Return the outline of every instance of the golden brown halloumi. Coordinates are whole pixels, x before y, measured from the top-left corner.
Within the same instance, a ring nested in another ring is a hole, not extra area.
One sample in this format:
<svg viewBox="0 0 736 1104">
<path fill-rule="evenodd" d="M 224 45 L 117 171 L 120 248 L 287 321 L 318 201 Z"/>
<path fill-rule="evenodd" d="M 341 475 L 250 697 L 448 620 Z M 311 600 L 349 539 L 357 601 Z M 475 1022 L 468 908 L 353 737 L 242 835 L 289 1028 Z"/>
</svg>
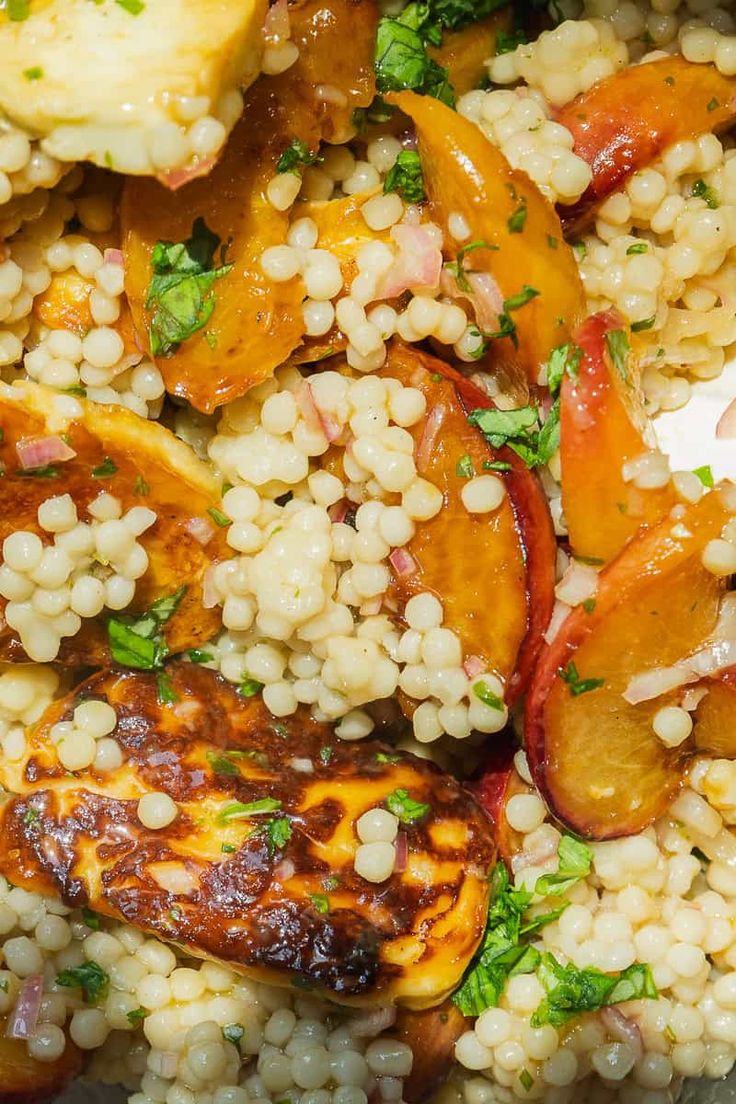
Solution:
<svg viewBox="0 0 736 1104">
<path fill-rule="evenodd" d="M 140 539 L 149 556 L 148 570 L 137 582 L 134 602 L 124 613 L 140 614 L 155 602 L 186 586 L 185 594 L 162 632 L 170 652 L 178 652 L 213 638 L 221 623 L 220 610 L 202 608 L 203 579 L 210 565 L 233 556 L 222 530 L 207 513 L 220 504 L 219 483 L 191 449 L 162 425 L 147 420 L 118 405 L 101 405 L 25 381 L 0 385 L 0 545 L 10 533 L 23 528 L 41 534 L 37 518 L 38 506 L 48 497 L 70 493 L 81 520 L 90 521 L 85 508 L 104 490 L 120 500 L 123 510 L 144 505 L 157 513 L 157 521 Z M 100 666 L 109 661 L 104 611 L 100 618 L 86 619 L 77 635 L 62 641 L 59 662 Z M 62 437 L 76 455 L 35 471 L 23 469 L 17 446 L 49 436 Z M 26 656 L 15 632 L 0 618 L 0 661 L 25 661 Z M 205 544 L 196 525 L 207 527 Z M 7 602 L 0 597 L 0 614 Z"/>
<path fill-rule="evenodd" d="M 8 18 L 8 3 L 0 6 L 0 114 L 43 141 L 44 150 L 63 161 L 87 160 L 127 173 L 143 174 L 184 167 L 189 151 L 185 143 L 179 160 L 175 151 L 161 161 L 161 144 L 186 117 L 187 107 L 198 100 L 230 126 L 234 121 L 222 107 L 226 97 L 239 87 L 248 87 L 258 73 L 263 45 L 261 31 L 267 0 L 152 0 L 124 3 L 107 0 L 30 0 L 25 19 Z"/>
<path fill-rule="evenodd" d="M 154 674 L 116 671 L 98 673 L 52 707 L 28 734 L 24 759 L 0 764 L 0 782 L 16 795 L 0 813 L 0 870 L 17 884 L 59 894 L 71 906 L 87 905 L 178 944 L 193 954 L 217 958 L 266 983 L 303 985 L 344 1003 L 400 1003 L 413 1008 L 435 1005 L 456 987 L 483 933 L 488 905 L 488 872 L 495 855 L 489 821 L 460 784 L 431 763 L 374 742 L 346 743 L 303 713 L 284 720 L 274 720 L 258 698 L 245 699 L 215 672 L 184 662 L 168 666 L 165 705 Z M 365 881 L 354 870 L 357 818 L 398 789 L 429 807 L 420 818 L 402 828 L 408 841 L 406 866 L 378 885 Z M 91 769 L 71 775 L 59 765 L 51 732 L 56 721 L 69 720 L 80 699 L 108 700 L 119 717 L 114 735 L 123 751 L 124 765 L 104 775 Z M 165 829 L 146 830 L 136 815 L 139 797 L 150 791 L 166 791 L 178 803 L 178 817 Z M 232 816 L 234 803 L 267 802 L 262 814 Z"/>
</svg>

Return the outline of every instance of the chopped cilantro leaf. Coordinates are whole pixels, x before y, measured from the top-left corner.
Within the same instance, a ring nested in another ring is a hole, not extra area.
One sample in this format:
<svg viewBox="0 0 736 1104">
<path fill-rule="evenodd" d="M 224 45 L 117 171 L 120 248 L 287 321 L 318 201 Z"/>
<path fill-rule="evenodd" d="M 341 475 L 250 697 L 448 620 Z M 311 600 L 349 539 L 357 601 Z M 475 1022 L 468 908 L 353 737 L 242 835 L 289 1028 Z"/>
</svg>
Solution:
<svg viewBox="0 0 736 1104">
<path fill-rule="evenodd" d="M 533 891 L 539 896 L 562 895 L 590 873 L 593 856 L 591 849 L 582 841 L 566 833 L 562 836 L 558 848 L 558 869 L 556 873 L 544 875 L 537 880 Z"/>
<path fill-rule="evenodd" d="M 183 242 L 177 243 L 161 240 L 156 243 L 151 256 L 152 276 L 145 302 L 146 309 L 153 311 L 149 326 L 149 333 L 152 356 L 169 355 L 184 341 L 206 325 L 215 308 L 214 282 L 229 273 L 233 265 L 221 263 L 219 267 L 214 267 L 214 256 L 221 239 L 209 229 L 201 217 L 194 221 L 190 238 Z"/>
<path fill-rule="evenodd" d="M 118 5 L 130 14 L 136 16 L 140 14 L 145 8 L 145 4 L 140 0 L 114 0 Z"/>
<path fill-rule="evenodd" d="M 259 693 L 263 688 L 264 684 L 258 680 L 245 676 L 238 687 L 238 693 L 242 696 L 247 698 L 252 697 Z"/>
<path fill-rule="evenodd" d="M 561 386 L 563 378 L 567 374 L 574 382 L 578 379 L 579 368 L 583 353 L 580 347 L 572 343 L 567 343 L 553 348 L 546 366 L 547 383 L 552 395 L 557 395 Z"/>
<path fill-rule="evenodd" d="M 406 789 L 398 788 L 388 795 L 385 800 L 385 804 L 388 810 L 396 816 L 402 824 L 413 824 L 428 814 L 431 810 L 430 805 L 413 800 Z"/>
<path fill-rule="evenodd" d="M 498 247 L 483 240 L 476 240 L 461 248 L 457 253 L 456 260 L 446 265 L 447 271 L 456 278 L 457 285 L 459 290 L 470 293 L 473 289 L 468 279 L 467 272 L 465 265 L 465 259 L 468 254 L 478 249 L 486 249 L 496 251 Z"/>
<path fill-rule="evenodd" d="M 418 204 L 422 202 L 425 198 L 423 175 L 419 154 L 412 150 L 402 150 L 398 155 L 394 164 L 385 177 L 383 190 L 384 194 L 392 192 L 398 193 L 406 203 Z"/>
<path fill-rule="evenodd" d="M 571 963 L 563 967 L 550 953 L 543 953 L 537 976 L 547 995 L 531 1018 L 531 1024 L 535 1029 L 549 1023 L 558 1028 L 579 1014 L 635 999 L 657 999 L 658 995 L 650 967 L 646 964 L 636 963 L 617 974 L 606 974 L 594 968 L 579 969 Z"/>
<path fill-rule="evenodd" d="M 530 1092 L 534 1084 L 534 1080 L 532 1076 L 526 1068 L 522 1068 L 519 1074 L 519 1081 L 526 1092 Z"/>
<path fill-rule="evenodd" d="M 224 528 L 229 526 L 232 524 L 232 520 L 224 513 L 216 507 L 209 507 L 207 512 L 213 520 L 219 527 Z"/>
<path fill-rule="evenodd" d="M 631 324 L 631 329 L 632 333 L 641 332 L 650 329 L 654 326 L 656 319 L 656 315 L 653 315 L 645 319 L 641 319 L 636 321 Z"/>
<path fill-rule="evenodd" d="M 692 186 L 691 193 L 692 197 L 702 198 L 709 209 L 716 209 L 720 206 L 717 194 L 713 188 L 705 183 L 702 178 L 694 182 Z"/>
<path fill-rule="evenodd" d="M 25 78 L 30 81 L 35 81 L 41 79 L 45 73 L 41 67 L 35 66 L 26 69 L 22 72 Z"/>
<path fill-rule="evenodd" d="M 315 910 L 319 914 L 327 914 L 330 910 L 330 905 L 328 897 L 324 894 L 320 894 L 309 894 L 309 898 Z"/>
<path fill-rule="evenodd" d="M 714 478 L 711 467 L 710 465 L 705 465 L 693 470 L 693 474 L 697 476 L 701 483 L 707 488 L 713 488 L 714 484 Z"/>
<path fill-rule="evenodd" d="M 16 470 L 16 475 L 21 477 L 42 478 L 57 478 L 60 473 L 58 467 L 52 464 L 47 465 Z"/>
<path fill-rule="evenodd" d="M 109 478 L 116 474 L 118 470 L 116 463 L 109 457 L 105 457 L 102 463 L 92 469 L 92 476 L 99 479 L 104 478 Z"/>
<path fill-rule="evenodd" d="M 5 7 L 9 20 L 15 22 L 25 21 L 28 17 L 30 13 L 30 0 L 6 0 Z"/>
<path fill-rule="evenodd" d="M 127 1018 L 131 1025 L 136 1026 L 144 1020 L 148 1013 L 144 1007 L 140 1006 L 139 1007 L 130 1011 L 126 1014 Z"/>
<path fill-rule="evenodd" d="M 565 668 L 559 668 L 558 673 L 559 677 L 567 684 L 571 695 L 576 697 L 602 687 L 605 683 L 605 679 L 599 678 L 581 678 L 578 673 L 575 663 L 571 660 Z"/>
<path fill-rule="evenodd" d="M 299 176 L 303 167 L 311 165 L 318 161 L 318 153 L 310 151 L 306 143 L 295 137 L 280 156 L 275 169 L 279 173 L 291 172 Z"/>
<path fill-rule="evenodd" d="M 238 776 L 240 773 L 234 763 L 232 757 L 228 757 L 227 752 L 218 752 L 210 749 L 206 754 L 206 758 L 208 763 L 214 772 L 218 774 L 233 776 Z"/>
<path fill-rule="evenodd" d="M 273 857 L 276 851 L 283 849 L 293 834 L 289 819 L 282 815 L 281 817 L 273 818 L 266 822 L 262 832 L 266 834 L 267 848 L 270 856 Z"/>
<path fill-rule="evenodd" d="M 326 745 L 320 748 L 319 755 L 320 761 L 325 765 L 329 764 L 331 760 L 333 753 L 333 748 Z"/>
<path fill-rule="evenodd" d="M 432 37 L 437 42 L 436 32 L 428 23 L 428 16 L 419 17 L 420 5 L 410 4 L 397 18 L 385 17 L 380 19 L 377 32 L 374 64 L 376 76 L 376 86 L 379 92 L 396 91 L 410 89 L 433 96 L 449 106 L 454 106 L 454 92 L 448 80 L 448 72 L 428 55 L 424 44 Z M 429 12 L 423 4 L 420 11 Z"/>
<path fill-rule="evenodd" d="M 109 976 L 96 961 L 88 961 L 77 967 L 61 971 L 56 978 L 57 985 L 68 988 L 77 988 L 81 990 L 85 1003 L 96 1005 L 106 995 L 109 985 Z"/>
<path fill-rule="evenodd" d="M 215 658 L 213 654 L 205 650 L 197 649 L 190 649 L 187 654 L 190 662 L 197 664 L 202 664 L 212 662 Z"/>
<path fill-rule="evenodd" d="M 95 912 L 87 907 L 82 907 L 82 918 L 87 927 L 97 932 L 100 928 L 100 918 Z"/>
<path fill-rule="evenodd" d="M 134 483 L 133 492 L 136 496 L 146 497 L 150 492 L 150 487 L 146 480 L 142 476 L 138 475 Z"/>
<path fill-rule="evenodd" d="M 513 213 L 507 220 L 507 228 L 510 233 L 520 233 L 523 231 L 527 216 L 527 211 L 526 202 L 522 201 Z"/>
<path fill-rule="evenodd" d="M 245 819 L 281 810 L 282 802 L 273 798 L 267 797 L 249 803 L 231 802 L 220 811 L 217 818 L 219 823 L 228 823 L 235 820 Z"/>
<path fill-rule="evenodd" d="M 526 35 L 522 29 L 516 29 L 510 32 L 499 30 L 496 35 L 496 56 L 506 53 L 513 52 L 518 46 L 526 43 L 527 39 Z"/>
<path fill-rule="evenodd" d="M 646 253 L 648 249 L 648 244 L 645 242 L 638 242 L 628 247 L 626 251 L 626 255 L 633 255 Z"/>
<path fill-rule="evenodd" d="M 383 764 L 394 764 L 401 761 L 403 757 L 401 754 L 397 754 L 381 752 L 377 752 L 375 758 L 377 762 Z"/>
<path fill-rule="evenodd" d="M 236 847 L 229 843 L 223 843 L 221 846 L 221 852 L 227 854 L 236 853 Z"/>
<path fill-rule="evenodd" d="M 502 699 L 491 690 L 487 682 L 482 679 L 480 679 L 473 684 L 473 691 L 476 696 L 484 704 L 489 707 L 501 711 L 504 709 L 504 704 Z"/>
<path fill-rule="evenodd" d="M 467 479 L 471 478 L 475 475 L 475 471 L 472 459 L 469 454 L 465 454 L 457 460 L 455 471 L 457 477 Z"/>
<path fill-rule="evenodd" d="M 713 97 L 707 104 L 707 111 L 711 112 L 720 106 L 720 102 L 717 98 Z"/>
<path fill-rule="evenodd" d="M 611 360 L 615 368 L 624 382 L 630 382 L 628 367 L 628 359 L 630 348 L 627 336 L 624 330 L 608 330 L 605 335 L 606 346 Z"/>
<path fill-rule="evenodd" d="M 530 406 L 504 411 L 497 409 L 476 409 L 468 415 L 469 422 L 477 426 L 496 450 L 506 445 L 519 455 L 526 465 L 531 468 L 547 463 L 559 447 L 559 400 L 555 400 L 546 420 L 542 423 L 539 408 Z"/>
<path fill-rule="evenodd" d="M 179 696 L 174 690 L 169 676 L 163 672 L 159 672 L 156 679 L 157 685 L 157 698 L 160 704 L 173 704 L 179 701 Z"/>
<path fill-rule="evenodd" d="M 239 1023 L 232 1023 L 222 1027 L 222 1033 L 225 1040 L 238 1047 L 245 1033 L 245 1029 L 243 1025 Z"/>
<path fill-rule="evenodd" d="M 184 585 L 170 595 L 164 596 L 153 603 L 147 612 L 136 619 L 128 618 L 110 618 L 107 624 L 109 645 L 113 661 L 123 666 L 149 670 L 161 666 L 168 653 L 168 648 L 161 636 L 160 629 L 174 614 L 188 588 Z"/>
</svg>

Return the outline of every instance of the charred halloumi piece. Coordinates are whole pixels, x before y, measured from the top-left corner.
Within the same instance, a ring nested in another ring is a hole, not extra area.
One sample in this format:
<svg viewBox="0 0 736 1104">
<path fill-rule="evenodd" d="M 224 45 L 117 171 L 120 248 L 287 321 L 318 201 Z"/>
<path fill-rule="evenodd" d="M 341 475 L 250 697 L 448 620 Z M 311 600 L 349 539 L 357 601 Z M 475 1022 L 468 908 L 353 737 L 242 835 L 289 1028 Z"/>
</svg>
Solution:
<svg viewBox="0 0 736 1104">
<path fill-rule="evenodd" d="M 6 537 L 19 530 L 33 531 L 49 544 L 53 537 L 40 529 L 37 508 L 49 497 L 70 494 L 82 522 L 91 520 L 86 509 L 103 491 L 119 500 L 123 510 L 143 505 L 156 513 L 156 522 L 139 538 L 148 555 L 148 568 L 136 583 L 135 599 L 123 613 L 139 616 L 154 603 L 186 588 L 173 614 L 161 631 L 170 653 L 181 651 L 213 638 L 221 622 L 219 609 L 203 609 L 203 580 L 211 565 L 232 556 L 222 529 L 208 512 L 220 505 L 220 485 L 194 452 L 163 425 L 147 420 L 118 405 L 102 405 L 24 381 L 0 386 L 0 549 Z M 98 618 L 85 618 L 78 633 L 62 640 L 59 662 L 100 666 L 110 661 L 106 624 L 108 614 L 104 609 Z M 0 661 L 26 661 L 26 656 L 16 632 L 1 617 L 0 622 Z M 41 462 L 55 451 L 66 459 Z M 6 609 L 6 600 L 0 597 L 0 614 Z M 38 467 L 31 466 L 39 455 Z"/>
<path fill-rule="evenodd" d="M 44 151 L 64 161 L 86 160 L 127 173 L 153 174 L 197 163 L 199 145 L 207 155 L 206 129 L 190 130 L 199 112 L 232 126 L 238 114 L 238 89 L 251 83 L 258 73 L 263 45 L 261 32 L 267 0 L 131 0 L 31 0 L 27 7 L 13 5 L 25 18 L 9 17 L 10 3 L 0 8 L 0 113 L 33 137 L 42 139 Z M 235 92 L 236 107 L 227 102 Z"/>
<path fill-rule="evenodd" d="M 124 920 L 198 956 L 219 959 L 266 983 L 304 986 L 345 1004 L 398 1004 L 418 1008 L 435 1005 L 457 986 L 483 934 L 488 906 L 488 874 L 495 852 L 488 820 L 461 784 L 431 763 L 374 742 L 346 743 L 303 713 L 284 720 L 274 720 L 258 698 L 244 698 L 216 672 L 192 664 L 174 663 L 167 668 L 165 687 L 150 673 L 101 672 L 51 707 L 29 734 L 23 759 L 0 765 L 0 782 L 15 795 L 0 812 L 0 870 L 18 884 Z M 54 725 L 69 720 L 81 699 L 106 700 L 115 710 L 123 765 L 114 771 L 66 773 L 56 757 Z M 406 834 L 406 858 L 385 881 L 375 885 L 355 873 L 356 819 L 399 791 L 411 812 L 399 829 Z M 141 795 L 164 791 L 176 801 L 176 818 L 163 829 L 145 829 L 137 812 Z"/>
</svg>

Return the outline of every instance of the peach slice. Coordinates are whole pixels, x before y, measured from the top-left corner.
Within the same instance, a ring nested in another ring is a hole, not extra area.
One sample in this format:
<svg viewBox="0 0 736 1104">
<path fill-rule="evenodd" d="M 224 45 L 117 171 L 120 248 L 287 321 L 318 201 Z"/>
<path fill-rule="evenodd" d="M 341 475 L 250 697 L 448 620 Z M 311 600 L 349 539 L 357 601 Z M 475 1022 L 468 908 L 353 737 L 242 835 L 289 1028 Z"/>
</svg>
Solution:
<svg viewBox="0 0 736 1104">
<path fill-rule="evenodd" d="M 614 309 L 587 318 L 573 339 L 583 355 L 572 372 L 564 374 L 561 387 L 561 431 L 562 503 L 573 553 L 603 563 L 613 558 L 642 525 L 652 525 L 661 519 L 677 501 L 671 483 L 657 490 L 640 490 L 623 478 L 623 465 L 653 447 L 646 438 L 652 439 L 633 360 L 629 353 L 624 319 Z"/>
<path fill-rule="evenodd" d="M 462 266 L 467 280 L 474 272 L 490 278 L 490 288 L 485 288 L 485 297 L 495 301 L 494 313 L 509 316 L 515 327 L 513 335 L 492 340 L 493 362 L 508 376 L 534 385 L 553 348 L 566 341 L 585 315 L 584 295 L 573 253 L 563 239 L 557 212 L 524 173 L 511 168 L 501 152 L 489 142 L 477 126 L 432 97 L 404 92 L 386 97 L 412 119 L 416 127 L 430 209 L 444 230 L 447 259 Z M 448 231 L 449 216 L 460 214 L 471 231 L 465 245 L 474 244 L 474 250 L 457 260 L 461 246 Z M 504 308 L 504 304 L 523 294 L 526 287 L 535 293 L 520 306 Z M 501 317 L 496 332 L 511 329 Z"/>
<path fill-rule="evenodd" d="M 522 850 L 524 836 L 509 825 L 505 815 L 506 806 L 510 798 L 517 794 L 532 793 L 531 787 L 521 779 L 514 766 L 514 755 L 517 747 L 511 733 L 507 731 L 495 738 L 490 747 L 479 778 L 470 787 L 490 818 L 499 855 L 510 869 L 513 856 Z"/>
<path fill-rule="evenodd" d="M 402 605 L 415 593 L 430 590 L 444 602 L 445 624 L 460 636 L 465 657 L 475 656 L 506 684 L 508 702 L 519 695 L 540 645 L 551 610 L 555 549 L 547 505 L 536 477 L 502 450 L 497 453 L 467 420 L 468 410 L 490 405 L 489 400 L 445 364 L 409 346 L 393 343 L 383 374 L 420 389 L 427 399 L 427 414 L 413 430 L 417 470 L 442 490 L 446 502 L 438 515 L 420 525 L 406 548 L 418 566 L 415 571 L 395 578 L 391 593 Z M 499 509 L 490 515 L 470 515 L 462 503 L 461 491 L 467 476 L 458 469 L 461 462 L 478 475 L 484 474 L 484 464 L 511 464 L 510 470 L 497 473 L 506 485 L 507 495 Z"/>
<path fill-rule="evenodd" d="M 70 1081 L 83 1071 L 83 1053 L 68 1038 L 63 1054 L 52 1062 L 41 1062 L 29 1055 L 26 1042 L 20 1039 L 6 1038 L 4 1028 L 0 1032 L 0 1104 L 49 1104 L 56 1099 Z"/>
<path fill-rule="evenodd" d="M 140 539 L 149 556 L 148 571 L 138 580 L 133 606 L 124 612 L 139 615 L 159 599 L 172 595 L 184 585 L 188 589 L 163 631 L 170 652 L 177 652 L 211 639 L 220 625 L 220 610 L 203 608 L 203 579 L 211 564 L 232 556 L 222 529 L 207 512 L 219 507 L 219 484 L 191 450 L 162 425 L 149 422 L 122 407 L 102 405 L 64 395 L 29 382 L 0 385 L 0 461 L 4 475 L 0 482 L 0 545 L 11 532 L 23 529 L 40 532 L 37 517 L 38 506 L 49 497 L 70 493 L 82 520 L 87 521 L 86 508 L 103 491 L 119 498 L 124 511 L 134 506 L 147 506 L 158 514 L 156 522 Z M 63 639 L 59 662 L 94 665 L 110 661 L 104 615 L 84 620 L 77 635 Z M 66 461 L 33 469 L 24 468 L 17 448 L 32 438 L 63 440 L 73 452 Z M 26 656 L 15 633 L 3 620 L 0 632 L 0 660 L 23 661 Z"/>
<path fill-rule="evenodd" d="M 512 23 L 512 12 L 510 7 L 503 7 L 489 15 L 458 30 L 445 30 L 440 47 L 429 47 L 428 52 L 437 63 L 448 70 L 448 78 L 457 98 L 478 87 L 487 76 L 486 60 L 495 54 L 498 33 L 510 30 Z"/>
<path fill-rule="evenodd" d="M 718 677 L 704 681 L 701 685 L 707 692 L 699 703 L 696 710 L 693 737 L 696 748 L 718 758 L 736 758 L 736 668 L 729 668 L 720 673 Z"/>
<path fill-rule="evenodd" d="M 597 204 L 622 186 L 631 175 L 651 163 L 671 144 L 706 133 L 724 130 L 736 115 L 736 81 L 720 74 L 715 66 L 692 63 L 674 56 L 623 69 L 603 80 L 562 108 L 556 120 L 572 132 L 574 139 L 574 152 L 589 164 L 593 172 L 593 179 L 586 192 L 575 205 L 559 208 L 566 228 L 584 223 Z"/>
<path fill-rule="evenodd" d="M 667 748 L 652 730 L 653 715 L 674 698 L 672 693 L 631 706 L 622 695 L 632 677 L 650 669 L 671 665 L 703 644 L 715 626 L 724 583 L 705 570 L 700 557 L 707 542 L 718 537 L 730 516 L 725 494 L 716 489 L 688 508 L 676 523 L 669 519 L 641 532 L 600 575 L 594 608 L 577 607 L 566 619 L 555 639 L 541 653 L 527 701 L 525 748 L 534 780 L 555 816 L 578 833 L 599 840 L 638 832 L 663 813 L 681 784 L 686 763 L 695 750 L 692 737 L 678 747 Z"/>
<path fill-rule="evenodd" d="M 260 79 L 247 94 L 243 120 L 236 126 L 222 157 L 209 176 L 191 181 L 174 194 L 153 180 L 128 178 L 123 193 L 121 217 L 126 268 L 126 289 L 140 341 L 146 345 L 151 313 L 145 306 L 151 275 L 151 255 L 156 241 L 185 242 L 198 216 L 227 246 L 226 260 L 234 267 L 214 285 L 215 308 L 206 327 L 194 333 L 167 356 L 156 358 L 168 390 L 207 414 L 266 379 L 300 345 L 304 332 L 301 304 L 305 293 L 300 278 L 274 284 L 261 272 L 260 257 L 265 248 L 285 242 L 289 214 L 273 209 L 264 192 L 275 172 L 278 157 L 294 138 L 313 150 L 321 139 L 339 140 L 348 126 L 353 108 L 369 104 L 375 92 L 372 53 L 377 10 L 372 0 L 306 1 L 289 7 L 293 40 L 300 48 L 299 60 L 282 76 Z"/>
</svg>

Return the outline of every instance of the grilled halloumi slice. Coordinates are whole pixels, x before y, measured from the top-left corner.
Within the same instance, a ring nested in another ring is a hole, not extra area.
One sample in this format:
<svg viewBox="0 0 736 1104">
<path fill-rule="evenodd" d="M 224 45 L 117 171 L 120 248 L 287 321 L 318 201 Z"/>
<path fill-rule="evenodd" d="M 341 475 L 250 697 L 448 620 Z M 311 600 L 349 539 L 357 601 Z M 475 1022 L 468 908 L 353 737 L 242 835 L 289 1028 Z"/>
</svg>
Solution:
<svg viewBox="0 0 736 1104">
<path fill-rule="evenodd" d="M 220 484 L 192 450 L 163 425 L 145 419 L 118 405 L 102 405 L 26 381 L 0 385 L 0 549 L 5 538 L 17 530 L 33 530 L 48 544 L 52 536 L 42 532 L 37 519 L 38 506 L 49 497 L 70 494 L 82 521 L 90 521 L 86 507 L 104 491 L 120 500 L 123 511 L 141 505 L 155 512 L 158 520 L 139 538 L 149 557 L 147 572 L 137 581 L 135 599 L 125 613 L 140 615 L 155 602 L 187 587 L 175 611 L 161 631 L 171 654 L 213 638 L 221 623 L 220 610 L 202 608 L 204 575 L 212 565 L 233 555 L 221 528 L 208 513 L 220 504 Z M 62 641 L 59 662 L 102 666 L 110 661 L 104 611 L 99 618 L 84 620 L 78 634 Z M 73 454 L 69 459 L 32 468 L 23 467 L 26 445 L 61 440 Z M 1 617 L 0 622 L 0 661 L 26 661 L 18 636 Z M 8 603 L 0 597 L 0 615 Z"/>
<path fill-rule="evenodd" d="M 208 159 L 206 134 L 188 129 L 202 110 L 204 117 L 217 117 L 230 128 L 239 114 L 239 88 L 248 86 L 258 74 L 262 49 L 261 31 L 267 0 L 94 0 L 30 0 L 30 4 L 8 0 L 0 6 L 0 113 L 33 137 L 42 139 L 45 151 L 63 161 L 86 160 L 127 173 L 150 174 L 183 168 Z"/>
<path fill-rule="evenodd" d="M 374 742 L 346 743 L 303 713 L 284 720 L 274 720 L 258 698 L 244 698 L 217 673 L 194 664 L 174 663 L 167 668 L 164 694 L 155 674 L 102 671 L 51 707 L 28 735 L 24 758 L 0 763 L 0 782 L 15 795 L 0 812 L 0 870 L 16 883 L 125 920 L 196 955 L 222 960 L 265 983 L 305 986 L 346 1004 L 395 1003 L 417 1008 L 435 1005 L 457 986 L 483 934 L 488 906 L 488 873 L 495 854 L 489 821 L 461 785 L 432 764 Z M 81 699 L 105 700 L 115 709 L 123 766 L 106 774 L 89 769 L 69 775 L 56 758 L 54 724 L 70 720 Z M 356 819 L 396 795 L 406 806 L 406 860 L 384 881 L 374 885 L 355 872 Z M 141 795 L 163 791 L 176 801 L 176 817 L 166 828 L 146 829 L 137 815 Z"/>
</svg>

